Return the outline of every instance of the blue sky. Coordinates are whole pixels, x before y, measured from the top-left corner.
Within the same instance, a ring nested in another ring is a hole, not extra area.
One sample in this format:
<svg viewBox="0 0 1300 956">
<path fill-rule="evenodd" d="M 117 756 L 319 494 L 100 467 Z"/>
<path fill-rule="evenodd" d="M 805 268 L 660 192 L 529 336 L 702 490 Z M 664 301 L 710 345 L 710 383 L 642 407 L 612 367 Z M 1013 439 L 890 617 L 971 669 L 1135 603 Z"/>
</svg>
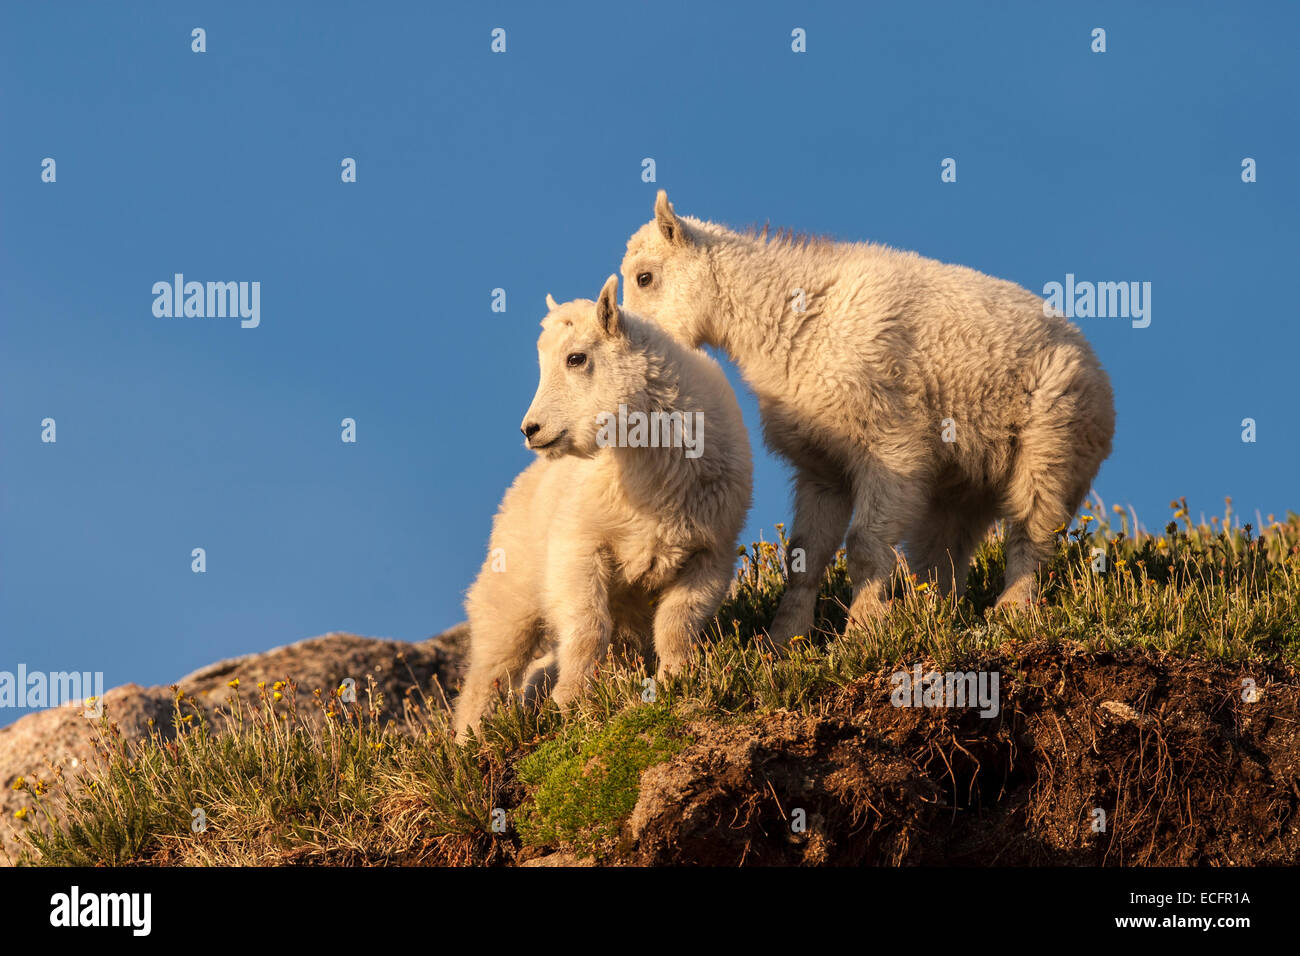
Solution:
<svg viewBox="0 0 1300 956">
<path fill-rule="evenodd" d="M 536 385 L 535 339 L 545 297 L 593 297 L 663 186 L 680 212 L 741 226 L 766 221 L 849 239 L 871 239 L 979 269 L 1036 290 L 1073 272 L 1080 280 L 1152 282 L 1152 324 L 1137 330 L 1125 319 L 1079 319 L 1113 379 L 1119 420 L 1114 452 L 1094 485 L 1107 503 L 1132 503 L 1148 526 L 1162 525 L 1177 494 L 1205 513 L 1296 510 L 1297 178 L 1285 168 L 1300 151 L 1295 4 L 965 4 L 594 4 L 308 4 L 6 3 L 0 32 L 0 670 L 101 670 L 110 685 L 165 683 L 205 663 L 337 629 L 416 641 L 458 621 L 502 491 L 530 459 L 516 429 Z M 261 282 L 261 326 L 244 330 L 237 319 L 155 318 L 151 286 L 180 272 L 190 280 Z M 758 454 L 749 540 L 789 517 L 788 470 L 768 453 Z M 342 158 L 357 159 L 358 182 L 340 183 Z M 357 420 L 358 443 L 340 442 L 342 418 Z M 957 159 L 957 183 L 939 181 L 943 158 Z M 1241 182 L 1242 158 L 1257 160 L 1258 182 Z M 206 549 L 207 573 L 191 573 L 192 548 Z M 1092 28 L 1106 29 L 1107 53 L 1090 51 Z M 40 442 L 44 418 L 57 420 L 57 444 Z M 207 53 L 191 52 L 192 28 L 206 29 Z M 1258 441 L 1241 442 L 1242 418 L 1257 420 Z M 791 52 L 793 28 L 807 30 L 807 53 Z M 494 27 L 506 29 L 506 53 L 489 51 Z M 43 158 L 56 159 L 57 182 L 41 182 Z M 642 182 L 642 158 L 655 159 L 657 183 Z M 507 312 L 490 311 L 496 287 L 507 290 Z M 753 398 L 741 393 L 758 444 Z"/>
</svg>

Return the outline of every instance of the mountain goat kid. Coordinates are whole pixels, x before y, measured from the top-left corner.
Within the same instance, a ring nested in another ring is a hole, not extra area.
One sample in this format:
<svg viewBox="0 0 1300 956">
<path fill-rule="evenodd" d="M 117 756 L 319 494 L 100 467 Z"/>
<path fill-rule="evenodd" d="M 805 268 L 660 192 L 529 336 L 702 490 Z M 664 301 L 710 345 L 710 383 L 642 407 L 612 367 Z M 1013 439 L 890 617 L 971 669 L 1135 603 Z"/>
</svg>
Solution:
<svg viewBox="0 0 1300 956">
<path fill-rule="evenodd" d="M 913 569 L 961 592 L 973 551 L 995 518 L 1008 519 L 1006 581 L 998 605 L 1021 605 L 1036 598 L 1036 570 L 1054 551 L 1054 531 L 1073 517 L 1111 447 L 1115 417 L 1110 382 L 1081 332 L 1066 320 L 1047 311 L 1041 298 L 1010 282 L 885 246 L 735 232 L 717 224 L 677 215 L 661 190 L 651 220 L 630 238 L 622 265 L 626 305 L 660 324 L 685 345 L 718 347 L 734 360 L 758 397 L 766 441 L 795 465 L 795 512 L 789 553 L 803 558 L 803 574 L 792 560 L 787 589 L 769 634 L 778 645 L 810 630 L 823 571 L 846 536 L 848 570 L 855 589 L 849 617 L 860 625 L 886 611 L 885 587 L 898 559 L 894 549 L 905 542 Z"/>
<path fill-rule="evenodd" d="M 466 600 L 470 631 L 469 665 L 453 720 L 461 740 L 495 704 L 498 686 L 535 700 L 549 678 L 556 703 L 567 707 L 582 690 L 590 670 L 615 641 L 648 650 L 651 637 L 661 676 L 685 663 L 698 632 L 716 612 L 729 587 L 751 492 L 751 455 L 740 408 L 722 370 L 711 357 L 677 343 L 660 328 L 617 306 L 618 276 L 610 276 L 596 302 L 581 299 L 558 306 L 551 298 L 538 343 L 540 384 L 521 426 L 527 446 L 540 455 L 508 489 L 493 524 L 488 557 Z"/>
</svg>

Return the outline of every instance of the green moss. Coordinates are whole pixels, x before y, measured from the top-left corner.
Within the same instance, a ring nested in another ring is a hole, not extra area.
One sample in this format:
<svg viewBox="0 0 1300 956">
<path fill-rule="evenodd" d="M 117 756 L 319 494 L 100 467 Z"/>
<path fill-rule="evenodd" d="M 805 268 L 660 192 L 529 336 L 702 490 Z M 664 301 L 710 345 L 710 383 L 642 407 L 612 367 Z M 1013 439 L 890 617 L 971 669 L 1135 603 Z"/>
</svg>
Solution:
<svg viewBox="0 0 1300 956">
<path fill-rule="evenodd" d="M 517 764 L 519 778 L 533 790 L 530 800 L 522 807 L 515 823 L 522 842 L 533 845 L 567 844 L 586 852 L 599 854 L 601 847 L 616 836 L 621 825 L 636 804 L 642 771 L 669 758 L 689 742 L 678 719 L 663 702 L 631 706 L 602 726 L 586 728 L 587 736 L 572 732 L 548 742 Z"/>
</svg>

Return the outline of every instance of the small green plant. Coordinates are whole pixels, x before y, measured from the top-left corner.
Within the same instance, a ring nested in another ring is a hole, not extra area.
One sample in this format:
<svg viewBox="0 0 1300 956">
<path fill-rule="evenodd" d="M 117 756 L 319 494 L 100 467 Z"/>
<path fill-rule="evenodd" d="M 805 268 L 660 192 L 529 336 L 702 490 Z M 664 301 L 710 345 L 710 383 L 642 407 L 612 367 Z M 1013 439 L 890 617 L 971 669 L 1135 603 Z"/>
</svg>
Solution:
<svg viewBox="0 0 1300 956">
<path fill-rule="evenodd" d="M 569 844 L 588 854 L 596 854 L 617 836 L 619 827 L 635 806 L 642 771 L 669 758 L 689 742 L 677 717 L 665 703 L 632 705 L 605 724 L 571 730 L 548 742 L 520 761 L 517 770 L 520 780 L 531 787 L 533 794 L 517 817 L 517 828 L 523 842 L 532 845 Z"/>
</svg>

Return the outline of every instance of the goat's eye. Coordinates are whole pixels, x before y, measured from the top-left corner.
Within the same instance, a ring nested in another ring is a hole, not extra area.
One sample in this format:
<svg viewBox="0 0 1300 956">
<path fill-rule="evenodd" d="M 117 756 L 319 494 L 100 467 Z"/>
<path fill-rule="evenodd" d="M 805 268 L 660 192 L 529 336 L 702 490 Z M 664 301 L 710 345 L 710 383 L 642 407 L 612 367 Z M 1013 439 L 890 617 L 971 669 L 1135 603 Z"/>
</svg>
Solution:
<svg viewBox="0 0 1300 956">
<path fill-rule="evenodd" d="M 568 355 L 566 361 L 568 368 L 578 368 L 585 364 L 587 358 L 585 353 L 574 352 Z"/>
<path fill-rule="evenodd" d="M 637 284 L 641 287 L 646 287 L 652 282 L 652 274 L 649 272 L 643 272 L 637 275 Z"/>
</svg>

